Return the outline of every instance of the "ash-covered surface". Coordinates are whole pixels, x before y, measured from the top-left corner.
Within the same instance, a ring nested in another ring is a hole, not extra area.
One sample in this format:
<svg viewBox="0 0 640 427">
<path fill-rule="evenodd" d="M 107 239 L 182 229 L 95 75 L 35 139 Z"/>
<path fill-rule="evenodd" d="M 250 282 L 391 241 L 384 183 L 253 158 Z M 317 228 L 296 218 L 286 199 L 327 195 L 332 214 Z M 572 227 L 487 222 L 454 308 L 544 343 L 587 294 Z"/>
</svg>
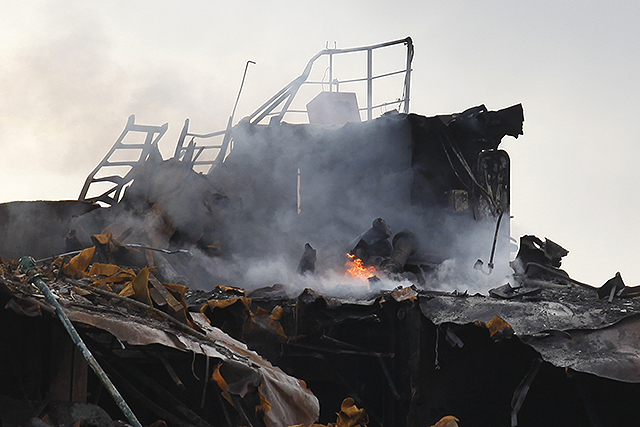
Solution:
<svg viewBox="0 0 640 427">
<path fill-rule="evenodd" d="M 335 406 L 343 393 L 353 396 L 372 418 L 372 425 L 422 425 L 425 419 L 430 424 L 450 413 L 481 426 L 508 425 L 514 410 L 510 403 L 522 397 L 525 404 L 515 412 L 521 425 L 587 425 L 597 419 L 621 420 L 639 414 L 631 403 L 640 391 L 638 340 L 636 325 L 640 308 L 636 299 L 599 300 L 595 289 L 547 282 L 548 287 L 539 292 L 534 300 L 509 300 L 480 295 L 438 292 L 411 287 L 379 292 L 366 298 L 335 299 L 307 289 L 295 298 L 260 298 L 232 306 L 210 304 L 205 313 L 213 323 L 234 336 L 241 337 L 248 345 L 288 372 L 305 380 L 322 402 L 321 421 L 326 422 L 334 415 L 325 405 Z M 618 393 L 614 390 L 622 390 L 629 395 L 615 402 L 608 398 L 599 398 L 600 393 Z M 520 395 L 518 384 L 532 377 L 529 395 Z M 544 362 L 529 375 L 538 358 Z"/>
<path fill-rule="evenodd" d="M 530 336 L 556 331 L 565 331 L 575 329 L 599 329 L 610 326 L 626 317 L 640 313 L 640 301 L 635 298 L 616 298 L 611 304 L 605 299 L 599 299 L 595 289 L 587 289 L 577 286 L 566 286 L 543 289 L 534 299 L 504 300 L 480 295 L 440 297 L 421 300 L 421 308 L 424 314 L 437 324 L 449 322 L 463 324 L 479 321 L 489 322 L 494 316 L 499 316 L 512 326 L 517 335 Z"/>
</svg>

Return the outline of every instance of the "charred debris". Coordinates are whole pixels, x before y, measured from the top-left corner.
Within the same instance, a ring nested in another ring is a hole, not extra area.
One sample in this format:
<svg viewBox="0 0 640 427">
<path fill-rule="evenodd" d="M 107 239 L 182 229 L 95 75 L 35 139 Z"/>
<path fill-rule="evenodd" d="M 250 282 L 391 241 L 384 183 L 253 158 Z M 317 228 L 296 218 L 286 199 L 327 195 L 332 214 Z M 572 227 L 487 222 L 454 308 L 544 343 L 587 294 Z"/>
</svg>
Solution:
<svg viewBox="0 0 640 427">
<path fill-rule="evenodd" d="M 117 142 L 87 179 L 78 201 L 13 202 L 0 205 L 0 296 L 4 309 L 0 311 L 0 419 L 4 426 L 93 426 L 132 425 L 285 427 L 319 422 L 336 426 L 617 426 L 640 417 L 635 402 L 640 394 L 639 289 L 626 286 L 619 273 L 599 288 L 573 280 L 560 266 L 568 251 L 549 239 L 523 235 L 516 246 L 510 237 L 509 155 L 498 147 L 505 136 L 522 136 L 523 110 L 520 104 L 492 112 L 482 105 L 457 114 L 428 117 L 408 113 L 408 96 L 395 101 L 400 108 L 373 119 L 369 92 L 365 109 L 358 109 L 356 94 L 338 91 L 337 79 L 307 106 L 310 124 L 290 124 L 282 119 L 316 59 L 353 50 L 327 49 L 312 59 L 303 74 L 250 116 L 218 133 L 195 134 L 186 120 L 173 156 L 165 161 L 157 145 L 168 127 L 139 125 L 131 115 Z M 413 48 L 409 38 L 365 49 L 401 45 L 408 49 L 403 88 L 408 95 Z M 134 160 L 123 160 L 122 154 L 136 151 Z M 130 136 L 142 136 L 142 142 L 128 142 Z M 203 142 L 219 136 L 218 145 Z M 213 146 L 216 156 L 204 158 Z"/>
</svg>

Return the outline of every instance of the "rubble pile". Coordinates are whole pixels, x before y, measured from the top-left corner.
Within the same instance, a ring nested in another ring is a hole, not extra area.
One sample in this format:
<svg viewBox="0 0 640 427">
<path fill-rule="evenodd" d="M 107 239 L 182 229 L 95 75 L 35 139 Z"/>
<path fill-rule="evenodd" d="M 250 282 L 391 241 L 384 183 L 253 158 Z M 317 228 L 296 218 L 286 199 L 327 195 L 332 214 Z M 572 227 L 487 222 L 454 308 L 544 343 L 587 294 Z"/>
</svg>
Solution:
<svg viewBox="0 0 640 427">
<path fill-rule="evenodd" d="M 87 365 L 61 326 L 51 320 L 56 308 L 49 303 L 32 283 L 37 279 L 44 281 L 68 318 L 79 327 L 80 336 L 133 409 L 140 421 L 146 425 L 160 419 L 171 425 L 248 425 L 285 426 L 301 423 L 310 424 L 318 418 L 318 401 L 302 382 L 288 376 L 242 344 L 215 328 L 199 313 L 190 313 L 184 297 L 186 289 L 183 285 L 160 283 L 146 267 L 124 269 L 118 265 L 92 262 L 98 250 L 94 245 L 67 261 L 59 258 L 27 274 L 14 262 L 1 263 L 0 288 L 5 308 L 0 321 L 3 325 L 2 374 L 4 378 L 0 393 L 6 402 L 29 401 L 32 408 L 28 411 L 6 409 L 0 412 L 4 425 L 28 425 L 34 417 L 56 426 L 83 422 L 98 423 L 90 425 L 110 425 L 114 410 L 103 384 L 88 373 Z M 121 244 L 103 235 L 94 237 L 96 241 L 117 247 Z M 20 339 L 24 333 L 32 340 Z M 62 408 L 59 402 L 69 402 Z M 91 413 L 96 416 L 77 415 Z"/>
<path fill-rule="evenodd" d="M 165 281 L 182 283 L 197 287 L 199 283 L 207 283 L 214 280 L 201 263 L 197 263 L 197 257 L 226 257 L 230 255 L 227 245 L 225 231 L 226 218 L 232 214 L 238 201 L 219 192 L 208 178 L 193 171 L 188 164 L 172 159 L 160 161 L 151 159 L 141 164 L 135 171 L 133 182 L 127 189 L 119 203 L 108 208 L 100 208 L 72 219 L 69 226 L 74 235 L 73 240 L 67 239 L 65 250 L 81 249 L 93 245 L 92 236 L 96 234 L 111 234 L 114 239 L 129 247 L 142 249 L 134 259 L 127 253 L 127 261 L 141 267 L 147 265 L 155 266 L 158 275 Z M 118 253 L 111 253 L 112 260 L 118 261 Z"/>
<path fill-rule="evenodd" d="M 424 425 L 454 412 L 459 420 L 473 420 L 474 425 L 525 425 L 591 425 L 601 419 L 623 420 L 636 415 L 635 407 L 631 402 L 640 390 L 639 354 L 638 325 L 640 302 L 635 298 L 617 298 L 611 303 L 598 297 L 598 289 L 567 278 L 537 276 L 534 283 L 527 282 L 517 296 L 489 296 L 430 291 L 415 287 L 403 287 L 358 298 L 334 298 L 308 289 L 291 299 L 277 286 L 254 290 L 239 298 L 237 289 L 231 294 L 212 293 L 204 312 L 213 324 L 248 345 L 290 374 L 304 379 L 322 403 L 320 417 L 327 422 L 332 416 L 331 408 L 339 404 L 340 396 L 347 395 L 367 410 L 371 425 Z M 206 301 L 207 295 L 200 294 L 197 299 Z"/>
<path fill-rule="evenodd" d="M 635 402 L 640 392 L 640 291 L 625 284 L 619 273 L 599 288 L 574 280 L 560 266 L 568 251 L 549 239 L 523 235 L 516 258 L 510 264 L 509 155 L 498 147 L 504 135 L 522 135 L 523 110 L 518 105 L 494 112 L 481 105 L 458 114 L 429 117 L 394 112 L 367 123 L 352 123 L 336 128 L 281 124 L 261 126 L 242 123 L 233 129 L 233 151 L 206 176 L 193 171 L 198 147 L 191 143 L 189 157 L 163 160 L 152 138 L 145 155 L 125 177 L 107 177 L 119 186 L 95 203 L 86 200 L 59 202 L 14 202 L 0 205 L 0 301 L 5 309 L 0 311 L 0 419 L 5 426 L 138 425 L 259 427 L 327 425 L 337 427 L 458 426 L 616 425 L 640 416 Z M 492 284 L 476 294 L 446 288 L 441 272 L 452 259 L 460 286 L 480 288 L 474 280 Z"/>
</svg>

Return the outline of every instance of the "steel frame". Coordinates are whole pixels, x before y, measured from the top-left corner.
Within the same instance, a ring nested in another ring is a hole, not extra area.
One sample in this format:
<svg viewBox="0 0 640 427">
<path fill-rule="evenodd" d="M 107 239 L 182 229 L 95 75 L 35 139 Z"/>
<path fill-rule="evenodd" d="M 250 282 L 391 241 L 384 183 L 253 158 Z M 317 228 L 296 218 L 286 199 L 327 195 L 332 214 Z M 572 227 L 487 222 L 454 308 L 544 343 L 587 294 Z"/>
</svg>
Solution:
<svg viewBox="0 0 640 427">
<path fill-rule="evenodd" d="M 367 86 L 366 107 L 359 109 L 366 112 L 367 122 L 373 119 L 373 109 L 395 104 L 402 105 L 402 112 L 408 115 L 410 98 L 411 67 L 414 54 L 413 43 L 411 37 L 406 38 L 368 46 L 342 49 L 325 49 L 319 52 L 310 59 L 301 75 L 292 81 L 274 95 L 251 114 L 247 119 L 251 125 L 260 124 L 265 118 L 270 117 L 269 124 L 280 124 L 287 113 L 306 113 L 306 111 L 290 109 L 291 105 L 302 86 L 306 84 L 315 85 L 324 85 L 329 84 L 329 91 L 339 91 L 339 85 L 356 82 L 366 82 Z M 216 166 L 223 161 L 232 148 L 233 132 L 233 112 L 225 130 L 204 134 L 189 133 L 189 119 L 186 120 L 177 142 L 174 157 L 189 162 L 194 166 L 210 166 L 207 174 L 211 173 Z M 341 81 L 334 80 L 333 56 L 365 51 L 367 55 L 367 73 L 366 77 Z M 407 49 L 405 69 L 377 75 L 373 75 L 373 50 L 392 46 L 405 43 Z M 395 101 L 373 105 L 373 80 L 404 73 L 403 95 Z M 328 56 L 329 62 L 329 82 L 308 81 L 309 76 L 316 61 L 323 56 Z M 204 139 L 223 136 L 223 140 L 220 144 L 198 145 L 195 138 Z M 213 160 L 199 160 L 202 153 L 206 150 L 218 149 L 218 152 Z M 245 73 L 243 77 L 243 84 L 247 69 L 245 66 Z M 186 145 L 184 140 L 191 138 Z"/>
</svg>

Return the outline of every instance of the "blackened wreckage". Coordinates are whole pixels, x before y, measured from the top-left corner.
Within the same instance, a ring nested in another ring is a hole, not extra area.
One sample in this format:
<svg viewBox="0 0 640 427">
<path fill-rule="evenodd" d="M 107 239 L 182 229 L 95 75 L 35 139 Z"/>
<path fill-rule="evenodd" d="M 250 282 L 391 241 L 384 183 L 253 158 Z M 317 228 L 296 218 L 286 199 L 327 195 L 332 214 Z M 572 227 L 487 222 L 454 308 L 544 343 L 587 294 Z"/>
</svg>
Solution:
<svg viewBox="0 0 640 427">
<path fill-rule="evenodd" d="M 157 146 L 168 126 L 139 125 L 132 116 L 111 151 L 87 179 L 79 201 L 7 203 L 0 205 L 0 273 L 0 293 L 5 310 L 0 311 L 0 415 L 3 425 L 112 425 L 116 419 L 133 424 L 286 426 L 319 422 L 339 425 L 402 426 L 430 425 L 442 420 L 464 426 L 617 425 L 639 417 L 635 401 L 640 392 L 639 290 L 625 285 L 619 273 L 599 289 L 577 281 L 559 268 L 568 251 L 549 239 L 522 236 L 516 258 L 510 262 L 510 157 L 498 147 L 505 136 L 522 136 L 524 116 L 521 104 L 495 111 L 479 105 L 457 114 L 428 117 L 408 113 L 408 99 L 413 45 L 409 39 L 361 48 L 365 52 L 397 45 L 406 46 L 406 66 L 401 71 L 404 92 L 395 109 L 374 119 L 369 72 L 363 123 L 354 93 L 341 91 L 331 72 L 327 90 L 307 105 L 311 124 L 289 124 L 283 118 L 318 57 L 346 54 L 359 49 L 326 49 L 313 58 L 300 76 L 250 116 L 218 133 L 195 134 L 186 120 L 173 157 L 164 160 Z M 85 345 L 136 416 L 127 418 L 80 346 Z M 349 259 L 357 259 L 368 272 L 361 280 L 345 276 Z M 221 137 L 214 160 L 202 160 L 210 147 L 200 141 Z M 115 160 L 114 152 L 137 151 L 134 161 Z M 61 318 L 67 317 L 80 335 L 74 337 Z M 143 142 L 127 143 L 131 134 L 143 134 Z M 485 291 L 474 295 L 456 289 L 461 286 Z M 101 173 L 111 167 L 129 169 L 122 173 Z M 23 255 L 35 256 L 37 268 L 30 265 Z M 103 183 L 107 188 L 90 195 L 92 188 Z"/>
</svg>

